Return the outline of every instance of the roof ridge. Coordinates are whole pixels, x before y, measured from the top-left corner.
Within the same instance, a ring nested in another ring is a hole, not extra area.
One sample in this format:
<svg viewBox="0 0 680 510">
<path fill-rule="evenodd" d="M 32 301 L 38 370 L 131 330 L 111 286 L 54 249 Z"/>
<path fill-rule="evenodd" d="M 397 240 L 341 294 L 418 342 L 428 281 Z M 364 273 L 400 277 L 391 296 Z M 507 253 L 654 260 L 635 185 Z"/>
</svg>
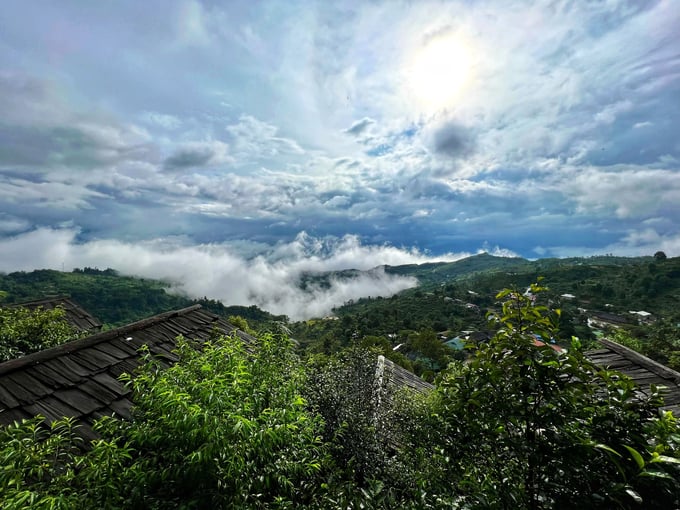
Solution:
<svg viewBox="0 0 680 510">
<path fill-rule="evenodd" d="M 23 301 L 18 303 L 10 303 L 5 306 L 12 307 L 21 307 L 34 304 L 45 303 L 62 300 L 68 300 L 75 304 L 72 300 L 72 296 L 65 294 L 61 294 L 55 296 L 49 297 L 45 297 L 40 299 L 36 299 L 27 301 Z"/>
<path fill-rule="evenodd" d="M 680 385 L 680 373 L 621 344 L 601 337 L 598 341 L 621 355 L 649 370 L 659 376 L 672 379 L 676 384 Z"/>
<path fill-rule="evenodd" d="M 166 312 L 134 322 L 124 326 L 79 339 L 73 340 L 57 346 L 30 354 L 19 358 L 0 363 L 0 376 L 25 367 L 43 362 L 61 355 L 77 351 L 84 348 L 90 347 L 137 330 L 143 329 L 163 321 L 171 317 L 175 317 L 183 315 L 202 308 L 200 304 L 196 304 L 185 308 Z M 203 312 L 213 315 L 209 312 L 205 311 Z"/>
</svg>

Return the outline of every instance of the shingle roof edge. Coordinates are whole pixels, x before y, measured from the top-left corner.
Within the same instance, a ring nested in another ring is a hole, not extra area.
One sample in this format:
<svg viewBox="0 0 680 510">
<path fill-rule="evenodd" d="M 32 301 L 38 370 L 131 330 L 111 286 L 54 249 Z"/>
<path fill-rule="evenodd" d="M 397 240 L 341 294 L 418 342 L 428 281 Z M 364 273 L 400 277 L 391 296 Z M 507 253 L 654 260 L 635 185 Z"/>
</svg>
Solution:
<svg viewBox="0 0 680 510">
<path fill-rule="evenodd" d="M 184 315 L 201 308 L 201 304 L 196 304 L 179 310 L 175 310 L 167 312 L 154 316 L 114 329 L 83 338 L 75 340 L 41 351 L 30 354 L 23 357 L 7 361 L 0 364 L 0 375 L 4 375 L 19 369 L 45 361 L 61 355 L 73 352 L 88 347 L 90 347 L 137 330 L 145 328 L 163 321 L 169 318 Z"/>
<path fill-rule="evenodd" d="M 48 303 L 61 300 L 67 300 L 72 303 L 75 304 L 71 299 L 71 296 L 63 294 L 52 296 L 39 299 L 9 304 L 5 305 L 11 308 L 21 307 L 25 307 L 31 305 L 39 305 L 43 303 Z"/>
<path fill-rule="evenodd" d="M 672 379 L 675 383 L 680 385 L 680 373 L 639 353 L 629 348 L 610 340 L 600 338 L 598 341 L 608 348 L 636 363 L 657 375 L 663 378 Z"/>
</svg>

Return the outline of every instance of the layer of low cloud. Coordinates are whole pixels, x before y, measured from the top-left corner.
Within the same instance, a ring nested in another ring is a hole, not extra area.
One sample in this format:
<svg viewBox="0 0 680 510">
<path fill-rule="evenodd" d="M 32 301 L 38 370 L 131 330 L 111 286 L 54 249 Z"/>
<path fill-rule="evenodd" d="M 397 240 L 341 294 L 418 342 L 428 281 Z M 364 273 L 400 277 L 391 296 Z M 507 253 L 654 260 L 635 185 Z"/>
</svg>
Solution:
<svg viewBox="0 0 680 510">
<path fill-rule="evenodd" d="M 76 241 L 78 231 L 71 229 L 39 229 L 28 233 L 0 240 L 0 250 L 3 254 L 0 270 L 6 272 L 39 268 L 112 267 L 126 274 L 172 281 L 176 290 L 196 298 L 205 296 L 220 300 L 226 304 L 257 305 L 275 314 L 286 314 L 294 320 L 325 315 L 346 301 L 368 296 L 389 296 L 417 285 L 416 279 L 386 274 L 380 266 L 455 260 L 471 254 L 448 254 L 442 257 L 432 257 L 418 251 L 386 246 L 365 246 L 354 236 L 319 239 L 301 232 L 294 241 L 273 246 L 249 246 L 257 251 L 245 257 L 239 245 L 219 244 L 187 246 L 171 240 L 158 240 L 134 244 L 113 240 L 102 240 L 80 243 Z M 345 269 L 371 270 L 352 278 L 331 278 L 329 287 L 312 287 L 302 291 L 299 286 L 302 275 Z M 495 254 L 512 255 L 496 248 Z"/>
</svg>

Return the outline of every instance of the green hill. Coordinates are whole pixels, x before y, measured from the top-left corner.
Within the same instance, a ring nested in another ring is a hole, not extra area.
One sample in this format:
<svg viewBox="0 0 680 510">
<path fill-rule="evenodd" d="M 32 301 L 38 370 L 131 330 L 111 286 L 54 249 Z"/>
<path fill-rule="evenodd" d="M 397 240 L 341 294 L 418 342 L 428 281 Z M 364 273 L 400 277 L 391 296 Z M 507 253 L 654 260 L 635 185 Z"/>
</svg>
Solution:
<svg viewBox="0 0 680 510">
<path fill-rule="evenodd" d="M 430 332 L 440 332 L 443 337 L 452 338 L 466 331 L 483 331 L 488 327 L 486 313 L 499 311 L 495 296 L 501 289 L 514 287 L 523 290 L 538 279 L 551 290 L 545 296 L 549 303 L 562 309 L 560 337 L 566 344 L 573 334 L 585 340 L 594 339 L 594 333 L 588 325 L 588 318 L 595 312 L 612 314 L 627 320 L 637 336 L 649 336 L 650 326 L 633 327 L 638 318 L 630 311 L 645 311 L 652 314 L 652 321 L 658 325 L 679 324 L 680 317 L 680 258 L 657 260 L 652 257 L 627 258 L 606 256 L 586 258 L 528 260 L 496 257 L 482 254 L 455 262 L 385 267 L 386 273 L 418 278 L 420 285 L 391 297 L 364 298 L 348 302 L 334 310 L 336 319 L 321 319 L 299 322 L 292 325 L 293 333 L 303 346 L 314 351 L 331 352 L 366 338 L 375 345 L 380 344 L 387 355 L 396 346 L 413 360 L 420 356 L 413 346 L 422 341 L 418 335 L 432 336 Z"/>
<path fill-rule="evenodd" d="M 68 295 L 105 324 L 105 327 L 116 327 L 167 311 L 190 306 L 197 303 L 214 313 L 226 317 L 238 315 L 248 320 L 250 326 L 256 329 L 264 328 L 273 321 L 281 321 L 282 317 L 274 316 L 254 306 L 226 306 L 218 301 L 206 299 L 193 300 L 176 292 L 169 283 L 157 280 L 121 275 L 113 269 L 100 270 L 91 268 L 76 269 L 71 273 L 52 270 L 37 270 L 30 272 L 17 272 L 6 274 L 0 274 L 0 290 L 5 293 L 4 301 L 0 303 L 12 304 L 57 295 Z"/>
</svg>

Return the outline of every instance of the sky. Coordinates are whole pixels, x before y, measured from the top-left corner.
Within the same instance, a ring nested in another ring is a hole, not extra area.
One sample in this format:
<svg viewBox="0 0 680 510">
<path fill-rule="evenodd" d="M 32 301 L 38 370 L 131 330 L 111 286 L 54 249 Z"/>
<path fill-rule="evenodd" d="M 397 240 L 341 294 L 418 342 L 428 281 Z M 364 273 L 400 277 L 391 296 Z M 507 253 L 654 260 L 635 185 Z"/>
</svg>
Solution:
<svg viewBox="0 0 680 510">
<path fill-rule="evenodd" d="M 113 267 L 132 274 L 177 279 L 184 291 L 240 304 L 256 303 L 293 316 L 325 312 L 333 303 L 367 294 L 388 295 L 415 283 L 377 274 L 349 289 L 340 282 L 326 294 L 301 299 L 294 284 L 303 272 L 458 259 L 481 251 L 532 258 L 565 256 L 680 254 L 680 1 L 535 1 L 238 1 L 159 0 L 106 2 L 7 0 L 0 11 L 0 271 L 91 266 Z"/>
</svg>

